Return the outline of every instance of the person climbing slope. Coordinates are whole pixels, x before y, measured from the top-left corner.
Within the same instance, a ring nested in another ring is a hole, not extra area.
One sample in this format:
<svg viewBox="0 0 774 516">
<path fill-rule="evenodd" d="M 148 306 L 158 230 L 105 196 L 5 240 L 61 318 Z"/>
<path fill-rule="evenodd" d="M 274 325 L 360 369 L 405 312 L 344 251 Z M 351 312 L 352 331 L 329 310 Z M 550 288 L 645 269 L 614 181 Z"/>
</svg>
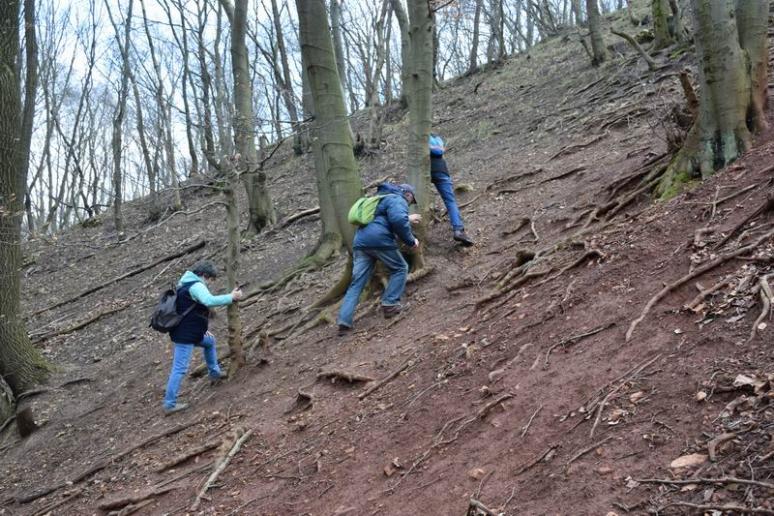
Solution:
<svg viewBox="0 0 774 516">
<path fill-rule="evenodd" d="M 456 200 L 453 184 L 450 175 L 447 164 L 444 158 L 444 154 L 446 150 L 444 141 L 439 135 L 431 133 L 429 137 L 429 145 L 431 164 L 431 180 L 435 186 L 445 205 L 448 213 L 453 232 L 453 239 L 466 247 L 474 245 L 474 241 L 467 236 L 458 206 Z"/>
<path fill-rule="evenodd" d="M 182 379 L 187 372 L 194 346 L 201 347 L 211 380 L 216 381 L 225 377 L 218 365 L 215 337 L 208 331 L 210 308 L 228 305 L 243 298 L 242 290 L 236 287 L 230 294 L 212 295 L 208 287 L 217 276 L 217 269 L 211 261 L 200 261 L 191 270 L 185 272 L 177 284 L 177 292 L 176 307 L 179 314 L 186 314 L 169 334 L 174 347 L 172 364 L 163 405 L 166 415 L 189 408 L 187 403 L 177 402 L 177 396 Z M 196 305 L 189 310 L 192 304 Z"/>
<path fill-rule="evenodd" d="M 337 321 L 340 335 L 345 334 L 352 329 L 355 310 L 362 292 L 372 275 L 377 261 L 381 261 L 385 265 L 390 277 L 381 299 L 383 313 L 385 318 L 393 317 L 401 311 L 400 299 L 405 287 L 408 270 L 408 265 L 397 247 L 396 236 L 410 248 L 417 248 L 420 244 L 411 231 L 410 223 L 418 223 L 421 217 L 417 214 L 409 215 L 409 204 L 416 204 L 413 186 L 406 184 L 396 185 L 388 183 L 383 183 L 377 187 L 377 196 L 381 198 L 378 202 L 372 221 L 357 229 L 353 242 L 353 262 L 352 279 L 341 305 Z"/>
</svg>

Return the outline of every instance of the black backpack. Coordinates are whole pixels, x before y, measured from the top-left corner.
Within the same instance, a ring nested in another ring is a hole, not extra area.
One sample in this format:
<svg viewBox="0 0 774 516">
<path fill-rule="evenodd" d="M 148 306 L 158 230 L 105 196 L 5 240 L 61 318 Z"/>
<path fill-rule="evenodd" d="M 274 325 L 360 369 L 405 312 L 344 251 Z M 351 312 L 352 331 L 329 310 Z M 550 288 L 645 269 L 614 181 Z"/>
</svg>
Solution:
<svg viewBox="0 0 774 516">
<path fill-rule="evenodd" d="M 168 333 L 176 328 L 185 316 L 189 314 L 197 304 L 195 302 L 180 315 L 177 311 L 177 291 L 172 289 L 167 289 L 162 295 L 151 316 L 150 322 L 149 326 L 155 330 L 164 333 Z"/>
</svg>

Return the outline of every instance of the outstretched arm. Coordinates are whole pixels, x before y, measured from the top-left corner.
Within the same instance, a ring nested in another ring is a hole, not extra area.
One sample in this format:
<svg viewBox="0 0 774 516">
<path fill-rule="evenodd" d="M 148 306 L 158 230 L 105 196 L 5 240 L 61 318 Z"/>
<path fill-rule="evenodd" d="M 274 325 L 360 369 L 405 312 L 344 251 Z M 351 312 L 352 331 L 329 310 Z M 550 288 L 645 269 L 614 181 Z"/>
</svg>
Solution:
<svg viewBox="0 0 774 516">
<path fill-rule="evenodd" d="M 208 307 L 213 307 L 227 305 L 231 304 L 233 302 L 233 298 L 231 294 L 217 295 L 212 295 L 206 285 L 200 281 L 192 285 L 189 291 L 191 296 L 195 301 Z"/>
<path fill-rule="evenodd" d="M 411 230 L 409 218 L 408 207 L 405 201 L 401 200 L 393 200 L 387 211 L 387 215 L 390 225 L 391 230 L 409 247 L 414 247 L 416 243 L 416 239 Z"/>
</svg>

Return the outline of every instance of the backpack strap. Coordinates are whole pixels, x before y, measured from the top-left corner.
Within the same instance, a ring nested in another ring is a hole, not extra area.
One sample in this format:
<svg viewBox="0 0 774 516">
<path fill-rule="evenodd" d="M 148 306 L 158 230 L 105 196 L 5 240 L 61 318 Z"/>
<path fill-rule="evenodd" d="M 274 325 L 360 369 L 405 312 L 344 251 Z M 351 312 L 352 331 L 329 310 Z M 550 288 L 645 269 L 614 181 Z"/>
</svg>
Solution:
<svg viewBox="0 0 774 516">
<path fill-rule="evenodd" d="M 201 281 L 194 281 L 181 285 L 181 289 L 182 288 L 188 287 L 185 293 L 192 300 L 192 304 L 181 314 L 181 319 L 187 316 L 196 306 L 198 304 L 196 300 L 194 300 L 190 294 L 190 287 L 197 283 Z"/>
</svg>

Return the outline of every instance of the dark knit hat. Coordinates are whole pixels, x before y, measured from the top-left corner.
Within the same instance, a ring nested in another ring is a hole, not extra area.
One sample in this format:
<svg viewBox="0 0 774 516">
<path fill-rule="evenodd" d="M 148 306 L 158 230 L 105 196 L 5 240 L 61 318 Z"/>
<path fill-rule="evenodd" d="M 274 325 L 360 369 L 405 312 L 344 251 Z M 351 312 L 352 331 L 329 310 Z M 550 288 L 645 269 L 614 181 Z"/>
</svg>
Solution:
<svg viewBox="0 0 774 516">
<path fill-rule="evenodd" d="M 198 276 L 203 277 L 215 278 L 219 275 L 216 266 L 211 261 L 207 260 L 203 260 L 196 263 L 192 269 L 192 272 Z"/>
</svg>

